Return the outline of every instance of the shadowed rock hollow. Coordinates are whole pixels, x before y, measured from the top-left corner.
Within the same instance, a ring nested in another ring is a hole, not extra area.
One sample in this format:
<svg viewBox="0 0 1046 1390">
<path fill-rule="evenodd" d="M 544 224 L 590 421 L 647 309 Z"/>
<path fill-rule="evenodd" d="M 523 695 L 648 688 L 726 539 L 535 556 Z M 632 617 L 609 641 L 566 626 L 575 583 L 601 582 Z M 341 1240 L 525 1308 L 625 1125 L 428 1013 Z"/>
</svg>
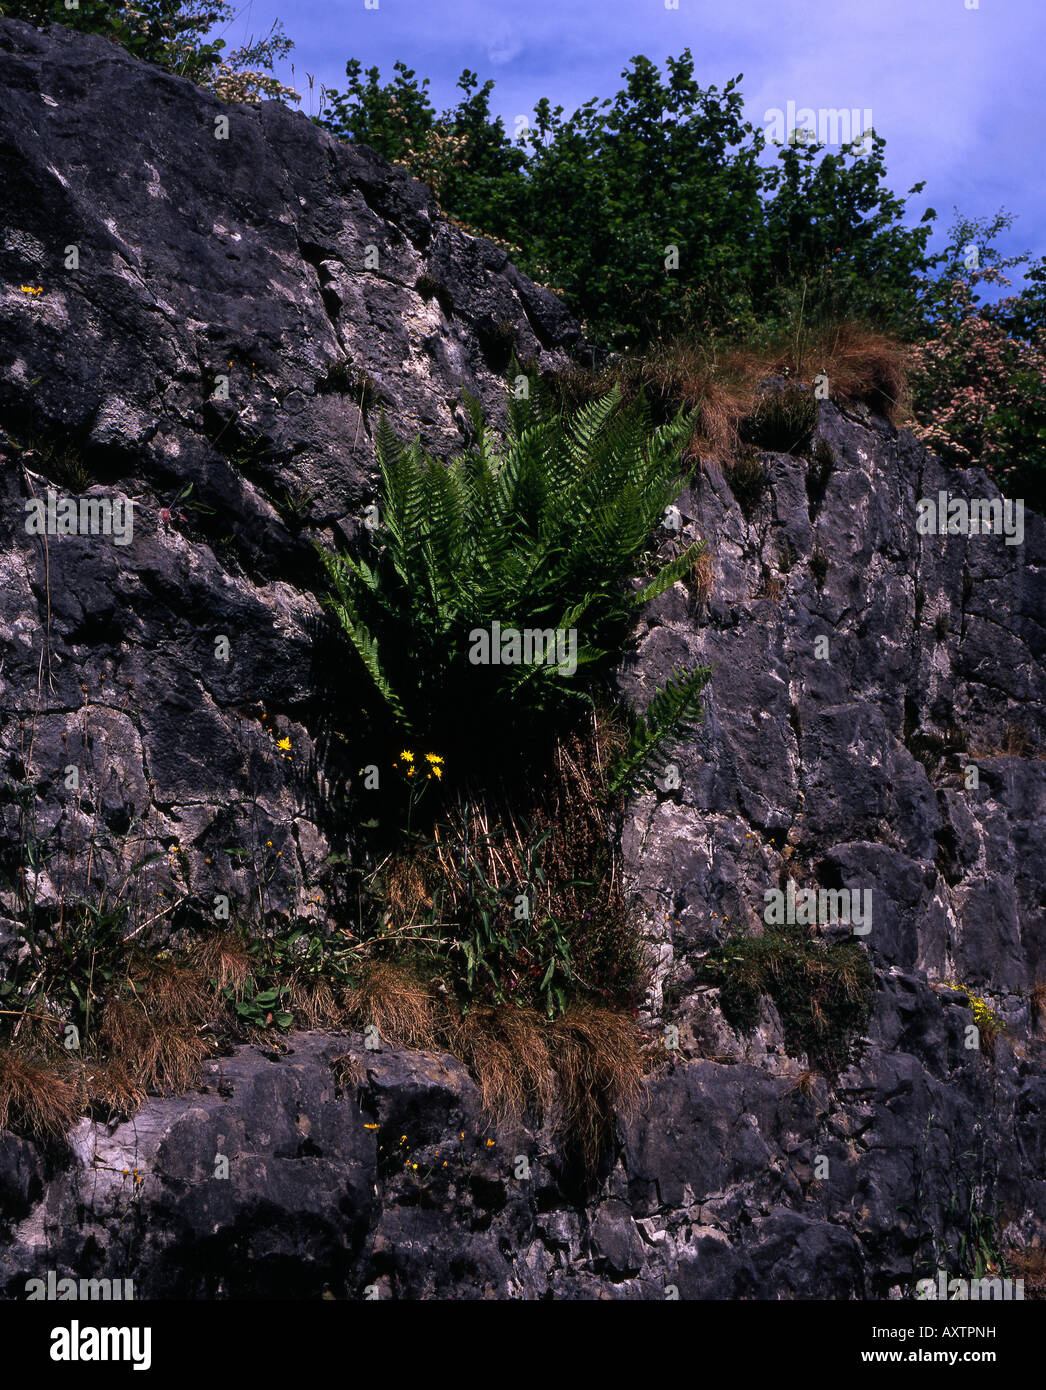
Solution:
<svg viewBox="0 0 1046 1390">
<path fill-rule="evenodd" d="M 621 683 L 639 701 L 681 662 L 714 665 L 704 724 L 677 756 L 679 788 L 641 797 L 629 808 L 623 844 L 655 973 L 643 1021 L 680 1028 L 678 1059 L 647 1082 L 642 1112 L 624 1124 L 601 1187 L 582 1194 L 550 1131 L 491 1129 L 468 1071 L 452 1057 L 363 1048 L 360 1035 L 293 1034 L 280 1060 L 250 1049 L 207 1064 L 200 1093 L 152 1100 L 123 1125 L 81 1122 L 63 1148 L 0 1133 L 0 1287 L 16 1298 L 37 1271 L 133 1278 L 137 1296 L 341 1296 L 587 1298 L 875 1297 L 909 1291 L 927 1231 L 955 1239 L 957 1198 L 975 1186 L 1011 1246 L 1043 1241 L 1046 1212 L 1046 1048 L 1029 1000 L 1046 971 L 1043 522 L 1027 514 L 1025 540 L 916 534 L 919 497 L 996 495 L 982 474 L 956 474 L 884 419 L 822 403 L 817 426 L 833 464 L 768 453 L 763 494 L 742 511 L 721 471 L 706 468 L 679 502 L 685 532 L 708 540 L 715 582 L 707 600 L 679 585 L 649 607 Z M 223 893 L 274 918 L 335 921 L 343 910 L 329 856 L 352 851 L 352 828 L 340 821 L 320 699 L 325 649 L 312 541 L 353 540 L 375 488 L 374 427 L 383 404 L 397 432 L 448 458 L 470 439 L 462 385 L 497 419 L 509 354 L 550 373 L 585 349 L 561 301 L 520 275 L 501 251 L 441 218 L 427 190 L 366 148 L 343 146 L 282 105 L 230 106 L 98 39 L 0 20 L 0 487 L 0 780 L 0 969 L 13 962 L 24 787 L 37 834 L 52 854 L 28 880 L 39 905 L 56 901 L 84 840 L 97 838 L 96 881 L 114 883 L 150 851 L 165 854 L 152 887 L 187 912 Z M 788 1051 L 785 1025 L 765 998 L 753 1033 L 731 1028 L 700 965 L 731 925 L 760 923 L 765 891 L 789 880 L 873 891 L 874 1013 L 854 1060 L 833 1085 Z M 48 489 L 133 499 L 132 542 L 26 534 L 25 500 Z M 1007 1027 L 992 1056 L 964 1045 L 974 1016 L 949 979 L 988 999 Z M 260 890 L 257 855 L 270 840 L 282 866 Z M 74 806 L 64 786 L 70 761 L 89 790 Z M 407 1134 L 415 1170 L 397 1154 Z"/>
</svg>

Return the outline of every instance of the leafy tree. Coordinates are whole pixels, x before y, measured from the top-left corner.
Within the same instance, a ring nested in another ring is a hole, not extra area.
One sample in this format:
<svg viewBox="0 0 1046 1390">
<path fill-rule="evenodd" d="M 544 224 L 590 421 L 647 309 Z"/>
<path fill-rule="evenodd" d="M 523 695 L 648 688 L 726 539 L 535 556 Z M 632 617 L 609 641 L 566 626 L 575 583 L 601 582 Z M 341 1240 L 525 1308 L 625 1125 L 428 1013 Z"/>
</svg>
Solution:
<svg viewBox="0 0 1046 1390">
<path fill-rule="evenodd" d="M 513 147 L 499 118 L 492 117 L 488 102 L 495 82 L 489 80 L 480 88 L 476 74 L 466 69 L 457 84 L 464 94 L 458 105 L 437 117 L 428 97 L 429 78 L 418 85 L 414 71 L 401 62 L 394 63 L 395 78 L 383 88 L 377 66 L 363 72 L 358 59 L 347 63 L 348 86 L 344 92 L 328 91 L 329 112 L 317 122 L 340 139 L 367 144 L 430 185 L 442 206 L 454 215 L 492 235 L 514 240 L 520 233 L 521 170 L 526 159 L 522 151 Z"/>
<path fill-rule="evenodd" d="M 746 302 L 753 259 L 761 234 L 762 135 L 743 120 L 739 78 L 705 92 L 694 82 L 692 57 L 687 49 L 679 59 L 669 59 L 667 83 L 648 59 L 637 57 L 614 101 L 589 101 L 567 120 L 544 99 L 537 104 L 527 169 L 529 236 L 525 241 L 530 263 L 547 269 L 597 337 L 616 347 L 638 346 L 689 327 L 727 324 Z M 673 263 L 672 247 L 678 248 L 678 269 L 665 268 Z"/>
<path fill-rule="evenodd" d="M 869 132 L 866 142 L 859 138 L 842 147 L 840 154 L 822 154 L 823 146 L 809 143 L 781 147 L 777 165 L 766 173 L 765 188 L 772 195 L 765 205 L 766 272 L 758 281 L 753 295 L 760 318 L 796 319 L 800 313 L 810 322 L 856 318 L 882 329 L 910 332 L 919 316 L 919 279 L 935 262 L 926 252 L 935 211 L 927 208 L 917 228 L 904 226 L 905 202 L 891 193 L 885 182 L 884 139 Z M 925 186 L 921 181 L 908 191 L 919 195 Z"/>
<path fill-rule="evenodd" d="M 513 246 L 516 260 L 531 276 L 560 288 L 594 341 L 616 348 L 640 348 L 678 334 L 743 336 L 789 323 L 801 313 L 817 318 L 846 314 L 890 327 L 912 319 L 917 296 L 911 278 L 933 266 L 925 256 L 929 226 L 905 227 L 906 205 L 885 186 L 884 142 L 876 136 L 867 155 L 857 154 L 856 144 L 821 158 L 822 147 L 783 147 L 777 165 L 765 165 L 763 133 L 743 119 L 739 76 L 717 89 L 698 86 L 689 49 L 667 61 L 665 76 L 647 57 L 634 57 L 615 99 L 590 100 L 568 117 L 545 98 L 536 103 L 534 121 L 514 146 L 488 107 L 493 84 L 466 70 L 459 83 L 465 99 L 438 118 L 414 72 L 397 63 L 394 81 L 383 87 L 377 67 L 362 75 L 356 59 L 346 67 L 351 86 L 320 122 L 340 138 L 361 140 L 430 180 L 445 212 Z"/>
</svg>

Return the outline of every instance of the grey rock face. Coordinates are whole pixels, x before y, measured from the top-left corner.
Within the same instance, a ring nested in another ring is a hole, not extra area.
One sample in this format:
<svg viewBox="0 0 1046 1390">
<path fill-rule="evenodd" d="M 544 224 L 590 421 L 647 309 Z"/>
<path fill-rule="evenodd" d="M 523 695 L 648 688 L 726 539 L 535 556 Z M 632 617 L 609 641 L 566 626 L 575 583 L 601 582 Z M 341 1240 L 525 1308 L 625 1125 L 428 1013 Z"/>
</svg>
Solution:
<svg viewBox="0 0 1046 1390">
<path fill-rule="evenodd" d="M 497 418 L 503 404 L 506 330 L 520 361 L 548 370 L 564 366 L 580 332 L 556 297 L 522 278 L 501 251 L 441 219 L 427 190 L 365 147 L 345 147 L 279 103 L 231 107 L 101 40 L 2 20 L 4 237 L 0 254 L 0 432 L 35 452 L 4 449 L 0 534 L 3 565 L 1 701 L 7 713 L 0 754 L 20 783 L 23 721 L 36 719 L 32 774 L 42 804 L 58 807 L 59 769 L 73 761 L 101 787 L 101 828 L 112 833 L 99 870 L 113 880 L 144 854 L 177 845 L 168 895 L 257 897 L 257 872 L 230 873 L 220 848 L 272 840 L 282 871 L 266 889 L 274 912 L 325 914 L 328 903 L 304 892 L 332 847 L 323 809 L 330 799 L 316 777 L 318 725 L 312 692 L 329 653 L 318 641 L 313 540 L 355 535 L 376 486 L 373 432 L 384 405 L 400 434 L 445 457 L 465 443 L 464 386 Z M 134 500 L 132 543 L 81 535 L 28 537 L 24 500 L 45 497 L 50 482 L 61 496 L 82 491 Z M 83 471 L 77 487 L 64 486 L 53 448 Z M 273 732 L 293 742 L 290 759 L 275 754 Z M 76 829 L 67 819 L 55 840 L 68 844 Z M 228 139 L 216 139 L 216 118 L 228 116 Z M 41 632 L 47 630 L 47 657 L 40 677 Z"/>
<path fill-rule="evenodd" d="M 825 477 L 803 458 L 767 455 L 768 486 L 746 518 L 721 472 L 708 468 L 678 503 L 685 531 L 709 542 L 715 585 L 707 602 L 678 585 L 648 609 L 621 685 L 639 701 L 679 663 L 712 663 L 707 716 L 692 743 L 675 751 L 679 782 L 630 806 L 623 841 L 654 971 L 645 1022 L 680 1028 L 675 1062 L 652 1078 L 597 1187 L 584 1191 L 550 1131 L 489 1127 L 472 1080 L 454 1058 L 362 1049 L 360 1037 L 296 1034 L 281 1060 L 248 1049 L 209 1065 L 200 1094 L 149 1101 L 134 1120 L 111 1128 L 85 1121 L 55 1150 L 0 1133 L 0 1289 L 14 1299 L 37 1274 L 133 1279 L 138 1297 L 304 1296 L 428 1298 L 838 1298 L 907 1295 L 927 1230 L 953 1240 L 957 1185 L 977 1181 L 1011 1242 L 1042 1241 L 1046 1219 L 1046 1067 L 1029 994 L 1046 975 L 1044 694 L 1043 522 L 1029 514 L 1022 546 L 991 536 L 919 536 L 919 497 L 994 495 L 983 476 L 956 474 L 880 419 L 822 404 L 817 429 L 835 456 Z M 311 541 L 352 539 L 375 492 L 374 428 L 383 402 L 397 430 L 447 458 L 468 440 L 462 385 L 497 418 L 510 340 L 521 360 L 554 371 L 583 344 L 557 298 L 522 277 L 499 250 L 442 219 L 426 190 L 364 147 L 345 147 L 277 104 L 231 107 L 101 41 L 0 20 L 0 454 L 0 779 L 30 799 L 33 833 L 52 855 L 29 882 L 44 906 L 87 837 L 99 839 L 93 884 L 112 884 L 151 850 L 165 855 L 148 880 L 159 911 L 185 921 L 220 893 L 278 916 L 330 920 L 339 905 L 329 855 L 347 852 L 316 693 L 326 663 Z M 759 926 L 766 891 L 788 881 L 873 891 L 874 1015 L 850 1066 L 833 1084 L 787 1052 L 781 1020 L 768 1000 L 751 1037 L 733 1031 L 701 974 L 702 959 L 735 925 Z M 133 538 L 27 535 L 25 501 L 57 492 L 134 500 Z M 985 996 L 1008 1025 L 992 1059 L 966 1045 L 973 1016 L 948 979 Z M 21 863 L 18 804 L 3 802 L 0 853 L 8 885 Z M 15 895 L 0 887 L 0 961 L 10 958 Z M 68 765 L 79 768 L 81 795 L 66 790 Z M 333 1063 L 353 1056 L 358 1080 Z"/>
</svg>

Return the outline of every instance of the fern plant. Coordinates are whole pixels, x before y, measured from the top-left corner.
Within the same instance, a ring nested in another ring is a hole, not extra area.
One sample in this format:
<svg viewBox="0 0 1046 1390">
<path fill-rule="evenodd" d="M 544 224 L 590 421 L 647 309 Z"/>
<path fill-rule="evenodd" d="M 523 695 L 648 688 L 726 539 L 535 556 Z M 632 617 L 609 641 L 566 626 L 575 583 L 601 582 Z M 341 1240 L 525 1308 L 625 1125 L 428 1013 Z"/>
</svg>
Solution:
<svg viewBox="0 0 1046 1390">
<path fill-rule="evenodd" d="M 610 771 L 608 781 L 612 791 L 649 787 L 665 772 L 664 750 L 667 743 L 691 731 L 703 714 L 702 693 L 711 673 L 708 667 L 696 667 L 688 671 L 684 667 L 677 670 L 653 697 L 645 713 L 638 716 L 633 713 L 630 719 L 630 734 L 627 745 Z"/>
<path fill-rule="evenodd" d="M 654 564 L 649 539 L 664 511 L 687 483 L 677 461 L 694 419 L 683 415 L 654 430 L 643 398 L 626 408 L 617 389 L 567 415 L 535 378 L 527 399 L 509 398 L 507 437 L 498 445 L 490 439 L 478 401 L 465 395 L 476 438 L 475 447 L 447 466 L 425 454 L 418 439 L 406 447 L 398 441 L 383 414 L 375 438 L 381 470 L 380 520 L 360 555 L 320 553 L 330 581 L 327 604 L 365 672 L 370 730 L 392 743 L 409 740 L 447 753 L 450 768 L 462 774 L 497 759 L 499 768 L 523 764 L 591 704 L 593 691 L 613 669 L 642 605 L 685 576 L 704 548 L 697 542 L 665 565 Z M 643 776 L 665 740 L 698 716 L 697 695 L 710 674 L 704 668 L 681 675 L 654 698 L 645 716 L 637 721 L 613 784 L 624 788 Z M 530 660 L 503 659 L 497 642 L 510 634 L 534 634 Z"/>
</svg>

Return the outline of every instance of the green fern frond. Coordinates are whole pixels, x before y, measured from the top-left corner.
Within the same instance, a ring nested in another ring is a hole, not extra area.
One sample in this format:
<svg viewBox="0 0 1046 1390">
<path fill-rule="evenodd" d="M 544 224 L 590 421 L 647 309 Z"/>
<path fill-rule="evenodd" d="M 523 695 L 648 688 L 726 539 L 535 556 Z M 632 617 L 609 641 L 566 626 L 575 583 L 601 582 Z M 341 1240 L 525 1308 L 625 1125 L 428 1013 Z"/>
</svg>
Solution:
<svg viewBox="0 0 1046 1390">
<path fill-rule="evenodd" d="M 346 572 L 341 563 L 342 557 L 331 557 L 317 545 L 321 560 L 332 582 L 333 592 L 325 597 L 325 606 L 331 611 L 355 649 L 381 697 L 397 717 L 409 728 L 410 724 L 401 701 L 390 683 L 381 661 L 377 642 L 361 618 L 349 592 Z"/>
<path fill-rule="evenodd" d="M 613 767 L 607 779 L 612 791 L 630 790 L 642 786 L 649 786 L 662 767 L 660 755 L 666 744 L 674 742 L 692 730 L 703 714 L 701 695 L 711 675 L 711 667 L 696 667 L 689 671 L 679 668 L 652 698 L 645 714 L 634 718 L 628 745 Z"/>
<path fill-rule="evenodd" d="M 636 593 L 634 601 L 639 606 L 659 596 L 688 573 L 706 548 L 704 542 L 694 542 L 678 557 L 666 563 L 658 572 L 650 583 Z"/>
</svg>

